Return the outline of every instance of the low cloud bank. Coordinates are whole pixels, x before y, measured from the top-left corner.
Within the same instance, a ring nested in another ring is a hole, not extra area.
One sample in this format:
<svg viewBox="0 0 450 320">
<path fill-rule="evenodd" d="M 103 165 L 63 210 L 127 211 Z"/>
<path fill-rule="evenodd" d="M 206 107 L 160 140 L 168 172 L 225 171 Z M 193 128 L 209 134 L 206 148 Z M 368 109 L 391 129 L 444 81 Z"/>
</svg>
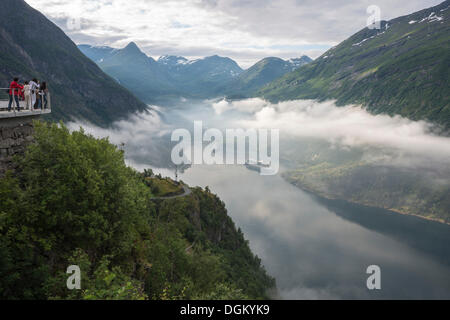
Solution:
<svg viewBox="0 0 450 320">
<path fill-rule="evenodd" d="M 81 126 L 88 133 L 98 138 L 108 138 L 110 142 L 125 149 L 127 162 L 134 167 L 139 167 L 140 164 L 145 165 L 152 165 L 159 166 L 167 164 L 170 160 L 169 155 L 170 146 L 166 139 L 168 134 L 170 140 L 171 127 L 161 119 L 160 108 L 153 106 L 148 111 L 138 114 L 131 115 L 128 119 L 119 121 L 113 123 L 110 128 L 102 128 L 85 121 L 79 121 L 69 122 L 67 125 L 70 130 L 78 130 Z"/>
<path fill-rule="evenodd" d="M 97 137 L 109 137 L 110 141 L 116 145 L 125 144 L 127 158 L 137 163 L 164 167 L 170 164 L 171 141 L 170 136 L 174 129 L 183 128 L 192 130 L 194 121 L 203 121 L 205 128 L 217 128 L 221 130 L 240 128 L 244 129 L 253 128 L 280 129 L 280 140 L 286 142 L 280 153 L 289 154 L 298 149 L 302 142 L 323 140 L 330 144 L 329 148 L 346 151 L 355 149 L 363 151 L 365 160 L 378 163 L 413 168 L 421 168 L 438 169 L 450 175 L 450 138 L 437 135 L 433 133 L 434 126 L 424 121 L 413 121 L 399 116 L 391 117 L 387 115 L 373 115 L 357 106 L 337 107 L 332 101 L 320 102 L 309 100 L 301 100 L 282 102 L 274 104 L 258 98 L 251 99 L 229 102 L 224 100 L 199 102 L 185 101 L 180 102 L 180 106 L 167 108 L 152 106 L 150 110 L 141 114 L 133 115 L 128 119 L 116 122 L 108 129 L 100 128 L 86 122 L 72 122 L 67 125 L 72 131 L 82 126 L 86 131 Z"/>
<path fill-rule="evenodd" d="M 272 104 L 261 99 L 256 98 L 240 101 L 227 102 L 223 100 L 212 105 L 217 114 L 225 117 L 228 111 L 234 110 L 251 115 L 242 120 L 238 121 L 237 125 L 248 128 L 269 128 L 280 129 L 281 135 L 291 135 L 296 137 L 324 139 L 336 147 L 349 148 L 353 147 L 386 149 L 395 152 L 399 155 L 412 155 L 424 158 L 431 158 L 438 162 L 449 164 L 450 160 L 450 138 L 436 135 L 432 133 L 433 125 L 424 121 L 413 121 L 399 116 L 373 115 L 361 108 L 356 106 L 337 107 L 333 101 L 321 102 L 310 100 L 299 100 L 283 102 Z"/>
</svg>

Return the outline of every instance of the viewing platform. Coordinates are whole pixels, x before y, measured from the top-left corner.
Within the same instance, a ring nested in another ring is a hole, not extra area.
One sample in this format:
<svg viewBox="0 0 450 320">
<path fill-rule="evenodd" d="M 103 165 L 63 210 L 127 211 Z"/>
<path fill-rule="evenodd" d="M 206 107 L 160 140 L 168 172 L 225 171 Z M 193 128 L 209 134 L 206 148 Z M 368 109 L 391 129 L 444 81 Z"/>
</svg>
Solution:
<svg viewBox="0 0 450 320">
<path fill-rule="evenodd" d="M 42 115 L 49 114 L 51 113 L 51 103 L 50 94 L 51 93 L 47 92 L 44 99 L 42 95 L 40 95 L 41 99 L 42 99 L 41 108 L 35 109 L 31 108 L 31 99 L 27 106 L 27 101 L 23 100 L 23 97 L 19 97 L 19 101 L 18 106 L 15 97 L 11 104 L 11 110 L 8 112 L 9 100 L 10 99 L 7 88 L 0 88 L 0 119 L 1 121 L 0 126 L 6 122 L 8 118 L 14 122 L 14 119 L 19 120 L 26 120 L 38 117 Z"/>
<path fill-rule="evenodd" d="M 2 106 L 4 105 L 3 101 L 0 101 L 0 119 L 13 118 L 22 117 L 37 116 L 51 113 L 51 109 L 37 110 L 31 110 L 12 111 L 8 112 L 7 109 L 7 102 L 5 107 Z"/>
<path fill-rule="evenodd" d="M 28 145 L 33 142 L 33 138 L 34 126 L 33 121 L 38 119 L 42 115 L 51 113 L 51 105 L 50 94 L 47 90 L 39 92 L 35 91 L 33 98 L 31 90 L 25 95 L 24 89 L 13 89 L 13 95 L 9 96 L 10 90 L 6 88 L 0 88 L 0 178 L 8 171 L 14 169 L 13 156 L 24 153 Z M 37 100 L 36 108 L 32 108 L 32 103 Z"/>
</svg>

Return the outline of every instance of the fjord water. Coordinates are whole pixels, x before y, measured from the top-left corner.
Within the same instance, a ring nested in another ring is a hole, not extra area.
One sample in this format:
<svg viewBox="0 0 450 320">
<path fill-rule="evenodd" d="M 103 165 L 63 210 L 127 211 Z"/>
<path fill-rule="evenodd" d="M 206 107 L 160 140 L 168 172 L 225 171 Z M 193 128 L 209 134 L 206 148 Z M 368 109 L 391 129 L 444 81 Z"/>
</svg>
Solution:
<svg viewBox="0 0 450 320">
<path fill-rule="evenodd" d="M 405 216 L 384 210 L 368 208 L 337 201 L 321 200 L 287 183 L 280 176 L 262 176 L 241 166 L 194 166 L 182 175 L 182 179 L 192 185 L 207 186 L 225 202 L 230 215 L 249 241 L 252 249 L 261 259 L 268 272 L 276 278 L 280 298 L 285 299 L 441 299 L 450 299 L 450 250 L 447 245 L 450 241 L 450 227 L 445 225 L 409 216 Z M 366 286 L 366 268 L 370 265 L 378 265 L 382 269 L 382 290 L 369 291 Z"/>
<path fill-rule="evenodd" d="M 212 191 L 218 194 L 227 206 L 229 214 L 249 239 L 252 250 L 259 256 L 270 274 L 276 278 L 280 297 L 284 299 L 360 299 L 383 298 L 391 299 L 430 298 L 450 298 L 450 250 L 446 244 L 450 243 L 450 227 L 414 217 L 404 216 L 391 212 L 338 202 L 321 200 L 294 187 L 278 176 L 261 176 L 257 173 L 238 166 L 195 166 L 182 175 L 182 179 L 192 185 L 209 186 Z M 380 266 L 382 275 L 382 290 L 369 291 L 366 286 L 366 267 L 374 264 Z"/>
<path fill-rule="evenodd" d="M 450 299 L 450 226 L 415 217 L 402 215 L 385 210 L 350 204 L 343 201 L 326 200 L 307 193 L 288 183 L 280 176 L 262 176 L 241 166 L 218 166 L 196 165 L 180 174 L 180 178 L 191 186 L 207 186 L 224 201 L 229 214 L 248 240 L 254 253 L 260 257 L 269 274 L 276 279 L 278 292 L 273 297 L 282 299 Z M 157 114 L 149 120 L 144 117 L 138 117 L 129 123 L 121 123 L 110 131 L 91 131 L 98 136 L 110 136 L 114 143 L 125 142 L 127 162 L 139 169 L 160 167 L 171 158 L 166 154 L 171 149 L 167 145 L 170 141 L 170 133 L 173 128 L 191 128 L 193 120 L 203 119 L 206 127 L 222 128 L 225 116 L 216 114 L 209 103 L 195 105 L 187 103 L 180 107 L 156 108 Z M 371 265 L 378 265 L 381 269 L 381 290 L 368 291 L 366 284 L 367 279 L 366 268 Z M 231 111 L 227 119 L 243 119 L 244 114 Z M 174 176 L 174 171 L 166 169 L 153 169 L 165 176 Z"/>
</svg>

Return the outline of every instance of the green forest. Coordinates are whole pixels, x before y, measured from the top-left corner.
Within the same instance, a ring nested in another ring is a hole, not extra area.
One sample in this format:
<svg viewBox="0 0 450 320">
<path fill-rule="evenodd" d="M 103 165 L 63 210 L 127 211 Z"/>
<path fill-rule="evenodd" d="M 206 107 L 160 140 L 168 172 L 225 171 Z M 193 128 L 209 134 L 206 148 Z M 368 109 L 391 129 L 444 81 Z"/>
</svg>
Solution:
<svg viewBox="0 0 450 320">
<path fill-rule="evenodd" d="M 175 182 L 153 175 L 151 171 L 139 172 L 125 165 L 123 151 L 105 139 L 97 139 L 81 130 L 72 132 L 62 124 L 35 122 L 34 144 L 29 145 L 24 155 L 14 157 L 15 170 L 7 172 L 0 182 L 0 299 L 153 299 L 162 300 L 185 299 L 266 299 L 275 287 L 275 282 L 262 267 L 260 259 L 253 254 L 240 229 L 236 229 L 222 201 L 208 189 L 192 188 L 188 196 L 171 199 L 158 199 L 154 191 L 177 189 L 168 185 Z M 68 290 L 66 283 L 69 276 L 66 271 L 70 265 L 79 265 L 81 272 L 81 290 Z"/>
</svg>

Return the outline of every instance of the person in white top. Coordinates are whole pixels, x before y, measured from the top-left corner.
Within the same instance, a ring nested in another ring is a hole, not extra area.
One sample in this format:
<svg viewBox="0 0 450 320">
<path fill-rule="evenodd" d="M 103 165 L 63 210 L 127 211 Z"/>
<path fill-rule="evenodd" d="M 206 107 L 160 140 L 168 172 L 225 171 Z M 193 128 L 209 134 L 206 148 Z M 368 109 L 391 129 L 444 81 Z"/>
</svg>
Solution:
<svg viewBox="0 0 450 320">
<path fill-rule="evenodd" d="M 39 87 L 39 85 L 38 80 L 34 78 L 33 80 L 29 82 L 31 94 L 31 108 L 33 109 L 36 102 L 36 97 Z"/>
<path fill-rule="evenodd" d="M 25 101 L 25 109 L 30 109 L 30 111 L 32 111 L 31 98 L 31 86 L 30 86 L 28 81 L 26 81 L 23 88 L 24 95 Z"/>
</svg>

